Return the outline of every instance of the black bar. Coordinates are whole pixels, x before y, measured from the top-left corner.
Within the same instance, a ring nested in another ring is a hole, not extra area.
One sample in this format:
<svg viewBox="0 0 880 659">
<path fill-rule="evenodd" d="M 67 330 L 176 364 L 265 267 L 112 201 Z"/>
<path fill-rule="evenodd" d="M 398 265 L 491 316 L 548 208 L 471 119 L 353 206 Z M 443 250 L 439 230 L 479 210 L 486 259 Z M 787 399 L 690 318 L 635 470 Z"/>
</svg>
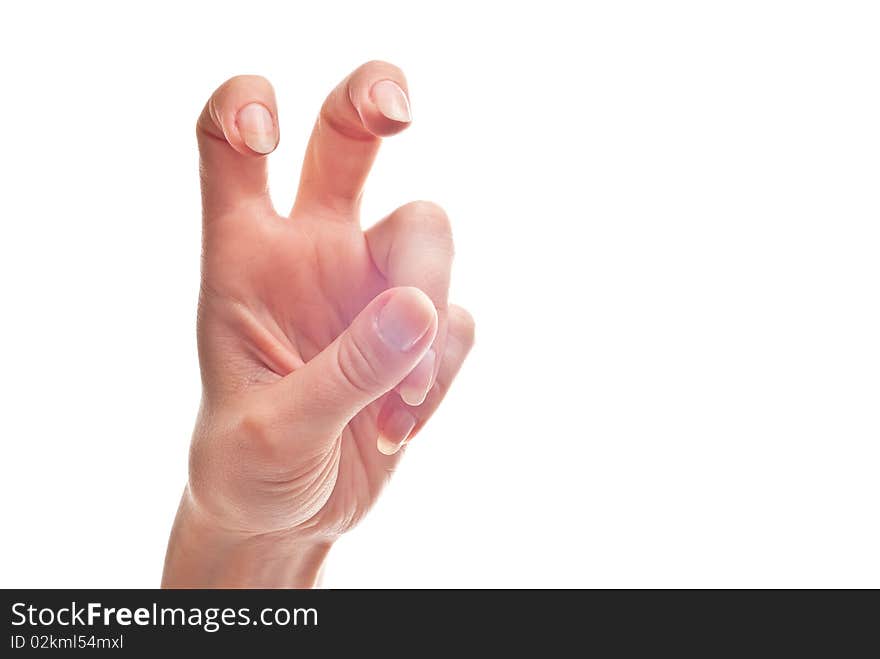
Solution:
<svg viewBox="0 0 880 659">
<path fill-rule="evenodd" d="M 180 652 L 281 650 L 289 657 L 303 650 L 324 652 L 321 656 L 341 656 L 352 643 L 369 653 L 402 654 L 416 658 L 435 650 L 467 654 L 478 646 L 490 649 L 510 647 L 544 656 L 580 656 L 589 649 L 601 649 L 622 656 L 647 649 L 670 651 L 696 650 L 714 654 L 719 648 L 754 654 L 789 653 L 797 646 L 837 656 L 866 656 L 866 646 L 876 652 L 877 640 L 868 636 L 877 619 L 878 599 L 874 591 L 702 591 L 394 590 L 324 590 L 306 591 L 284 590 L 5 590 L 2 597 L 8 637 L 2 640 L 0 655 L 13 657 L 26 652 L 59 651 L 106 650 L 110 656 L 162 651 Z"/>
</svg>

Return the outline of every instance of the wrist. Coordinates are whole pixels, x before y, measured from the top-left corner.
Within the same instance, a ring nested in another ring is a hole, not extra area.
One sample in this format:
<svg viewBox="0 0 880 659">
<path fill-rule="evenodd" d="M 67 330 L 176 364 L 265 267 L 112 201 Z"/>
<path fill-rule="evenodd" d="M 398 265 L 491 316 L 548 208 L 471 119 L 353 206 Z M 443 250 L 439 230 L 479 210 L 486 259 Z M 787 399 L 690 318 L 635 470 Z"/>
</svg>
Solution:
<svg viewBox="0 0 880 659">
<path fill-rule="evenodd" d="M 332 540 L 322 537 L 307 536 L 290 531 L 280 531 L 253 535 L 224 528 L 198 508 L 187 487 L 183 494 L 168 544 L 162 586 L 166 588 L 308 588 L 317 586 L 325 559 L 332 545 Z"/>
</svg>

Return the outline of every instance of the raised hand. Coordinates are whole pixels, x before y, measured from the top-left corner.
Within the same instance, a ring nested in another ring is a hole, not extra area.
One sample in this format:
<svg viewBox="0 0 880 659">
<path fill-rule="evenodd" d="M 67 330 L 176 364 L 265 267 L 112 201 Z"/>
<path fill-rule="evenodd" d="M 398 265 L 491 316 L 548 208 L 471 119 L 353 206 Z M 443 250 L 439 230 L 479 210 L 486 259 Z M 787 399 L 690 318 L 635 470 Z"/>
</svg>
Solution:
<svg viewBox="0 0 880 659">
<path fill-rule="evenodd" d="M 266 79 L 244 75 L 227 81 L 210 98 L 197 124 L 201 163 L 204 246 L 197 332 L 204 393 L 191 448 L 189 481 L 169 544 L 164 583 L 170 586 L 250 585 L 311 586 L 333 540 L 356 524 L 370 508 L 393 471 L 406 445 L 435 411 L 473 344 L 473 321 L 465 311 L 446 302 L 454 249 L 449 222 L 443 210 L 427 201 L 406 204 L 366 231 L 360 227 L 359 203 L 364 183 L 382 138 L 404 130 L 412 120 L 403 72 L 388 63 L 372 62 L 359 67 L 330 94 L 319 113 L 307 150 L 296 200 L 288 217 L 274 211 L 268 194 L 266 155 L 276 148 L 279 133 L 274 93 Z"/>
</svg>

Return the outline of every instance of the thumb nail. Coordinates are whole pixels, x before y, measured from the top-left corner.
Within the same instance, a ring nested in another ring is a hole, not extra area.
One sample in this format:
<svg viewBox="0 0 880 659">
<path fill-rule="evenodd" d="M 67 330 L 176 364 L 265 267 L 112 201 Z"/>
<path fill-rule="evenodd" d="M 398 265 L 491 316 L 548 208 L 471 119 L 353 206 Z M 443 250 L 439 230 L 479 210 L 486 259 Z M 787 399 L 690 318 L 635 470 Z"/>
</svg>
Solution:
<svg viewBox="0 0 880 659">
<path fill-rule="evenodd" d="M 436 320 L 436 312 L 433 304 L 430 299 L 418 289 L 409 287 L 399 289 L 393 294 L 388 302 L 380 309 L 377 320 L 377 329 L 380 336 L 386 344 L 402 352 L 408 351 L 431 329 Z"/>
</svg>

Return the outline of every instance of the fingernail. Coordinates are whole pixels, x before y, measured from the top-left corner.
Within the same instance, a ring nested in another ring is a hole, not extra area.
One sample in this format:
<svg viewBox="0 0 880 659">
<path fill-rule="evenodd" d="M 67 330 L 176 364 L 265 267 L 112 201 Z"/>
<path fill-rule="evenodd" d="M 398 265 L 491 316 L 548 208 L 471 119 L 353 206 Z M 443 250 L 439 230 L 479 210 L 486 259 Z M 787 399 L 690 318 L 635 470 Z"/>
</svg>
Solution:
<svg viewBox="0 0 880 659">
<path fill-rule="evenodd" d="M 391 298 L 380 310 L 376 322 L 379 335 L 386 344 L 397 350 L 404 352 L 412 348 L 430 329 L 436 317 L 436 313 L 433 303 L 424 293 L 414 288 L 404 288 L 396 291 Z"/>
<path fill-rule="evenodd" d="M 431 387 L 435 365 L 436 357 L 436 353 L 433 348 L 425 354 L 420 362 L 400 385 L 398 391 L 403 401 L 410 406 L 417 406 L 423 403 Z"/>
<path fill-rule="evenodd" d="M 377 440 L 377 447 L 380 452 L 386 455 L 393 455 L 398 452 L 416 425 L 416 419 L 404 409 L 395 409 L 385 421 L 383 429 L 381 430 Z"/>
<path fill-rule="evenodd" d="M 374 84 L 371 91 L 371 95 L 374 102 L 381 113 L 386 117 L 394 121 L 405 123 L 411 122 L 412 118 L 408 99 L 404 91 L 394 82 L 390 80 L 383 80 Z"/>
<path fill-rule="evenodd" d="M 275 149 L 277 142 L 277 137 L 274 123 L 271 115 L 267 108 L 259 103 L 251 103 L 242 108 L 238 113 L 237 122 L 239 131 L 246 145 L 255 152 L 262 154 L 268 154 Z"/>
</svg>

